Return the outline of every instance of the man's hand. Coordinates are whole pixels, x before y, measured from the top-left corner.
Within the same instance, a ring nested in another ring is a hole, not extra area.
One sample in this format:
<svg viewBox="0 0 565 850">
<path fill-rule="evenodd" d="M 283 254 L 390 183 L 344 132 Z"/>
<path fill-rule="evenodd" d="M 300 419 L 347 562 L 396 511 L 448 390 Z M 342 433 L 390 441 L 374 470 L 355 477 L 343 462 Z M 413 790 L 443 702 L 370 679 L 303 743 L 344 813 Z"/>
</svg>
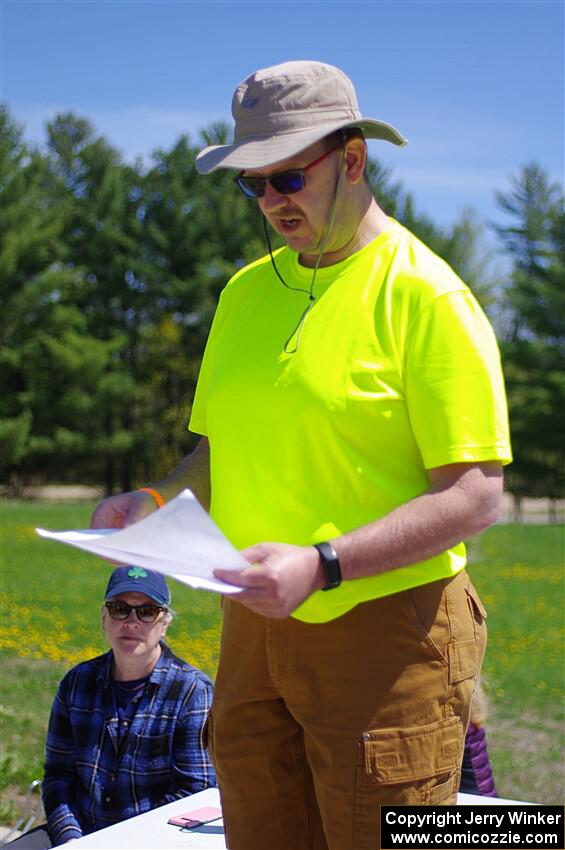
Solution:
<svg viewBox="0 0 565 850">
<path fill-rule="evenodd" d="M 150 494 L 139 491 L 133 491 L 106 498 L 98 504 L 92 516 L 90 524 L 91 528 L 124 528 L 141 520 L 158 508 L 154 499 Z"/>
<path fill-rule="evenodd" d="M 286 618 L 306 599 L 315 591 L 325 586 L 318 551 L 313 547 L 303 547 L 279 543 L 262 543 L 242 551 L 242 555 L 253 565 L 236 576 L 233 571 L 216 569 L 213 575 L 222 580 L 246 588 L 242 593 L 231 596 L 232 599 L 245 605 L 256 613 L 269 618 Z"/>
</svg>

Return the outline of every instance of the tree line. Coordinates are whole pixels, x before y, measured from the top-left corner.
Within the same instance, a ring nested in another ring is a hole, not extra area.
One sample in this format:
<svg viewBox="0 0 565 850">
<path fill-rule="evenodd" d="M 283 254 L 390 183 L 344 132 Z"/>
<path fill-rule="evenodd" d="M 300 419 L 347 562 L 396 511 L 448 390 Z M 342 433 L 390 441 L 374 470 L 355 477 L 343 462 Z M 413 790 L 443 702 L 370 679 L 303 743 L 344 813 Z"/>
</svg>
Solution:
<svg viewBox="0 0 565 850">
<path fill-rule="evenodd" d="M 239 267 L 265 253 L 257 206 L 240 195 L 229 171 L 220 170 L 203 179 L 196 174 L 193 161 L 203 144 L 222 144 L 229 140 L 228 126 L 219 123 L 202 130 L 196 143 L 182 135 L 170 150 L 155 150 L 149 163 L 130 163 L 85 119 L 71 113 L 57 115 L 47 126 L 47 144 L 43 150 L 28 144 L 6 106 L 0 107 L 0 482 L 17 496 L 28 483 L 79 482 L 103 485 L 107 492 L 132 489 L 165 474 L 195 441 L 186 428 L 203 349 L 221 288 Z M 507 471 L 507 486 L 516 495 L 562 497 L 565 483 L 562 420 L 565 407 L 565 220 L 562 190 L 536 162 L 525 165 L 506 190 L 497 192 L 498 205 L 512 223 L 496 229 L 500 247 L 511 263 L 511 273 L 496 274 L 485 247 L 484 226 L 468 208 L 450 228 L 440 227 L 416 209 L 412 195 L 377 160 L 369 160 L 368 175 L 379 204 L 449 262 L 474 291 L 494 323 L 500 343 L 508 391 L 515 462 Z"/>
</svg>

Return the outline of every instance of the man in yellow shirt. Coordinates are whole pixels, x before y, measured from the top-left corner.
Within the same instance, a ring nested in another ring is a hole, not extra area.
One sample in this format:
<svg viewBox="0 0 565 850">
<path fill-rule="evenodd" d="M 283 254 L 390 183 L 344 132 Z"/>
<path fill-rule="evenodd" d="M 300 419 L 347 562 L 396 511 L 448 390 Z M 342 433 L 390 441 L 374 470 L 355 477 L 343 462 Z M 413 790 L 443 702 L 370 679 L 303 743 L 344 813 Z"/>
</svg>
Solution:
<svg viewBox="0 0 565 850">
<path fill-rule="evenodd" d="M 379 846 L 380 804 L 449 804 L 455 801 L 471 698 L 485 647 L 484 609 L 466 574 L 464 540 L 496 521 L 502 492 L 502 465 L 511 459 L 503 382 L 496 343 L 490 325 L 467 287 L 448 266 L 379 207 L 365 178 L 366 137 L 405 144 L 393 126 L 361 116 L 352 84 L 339 69 L 318 62 L 290 62 L 256 72 L 238 86 L 231 104 L 236 126 L 234 144 L 205 148 L 195 163 L 203 174 L 220 167 L 237 169 L 236 182 L 287 244 L 237 273 L 222 293 L 202 365 L 189 428 L 203 436 L 196 450 L 153 490 L 166 501 L 188 485 L 252 565 L 235 579 L 218 564 L 217 576 L 243 586 L 243 593 L 223 600 L 225 630 L 208 736 L 222 795 L 228 847 L 235 850 L 374 850 Z M 103 501 L 92 518 L 95 526 L 118 526 L 140 519 L 156 507 L 150 493 L 138 491 Z"/>
</svg>

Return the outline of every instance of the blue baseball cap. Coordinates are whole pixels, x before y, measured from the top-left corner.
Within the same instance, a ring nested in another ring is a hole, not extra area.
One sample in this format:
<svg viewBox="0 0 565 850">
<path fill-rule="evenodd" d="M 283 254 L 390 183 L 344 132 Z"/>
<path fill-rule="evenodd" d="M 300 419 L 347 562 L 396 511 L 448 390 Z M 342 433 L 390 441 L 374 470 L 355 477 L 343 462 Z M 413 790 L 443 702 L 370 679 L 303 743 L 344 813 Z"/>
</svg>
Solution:
<svg viewBox="0 0 565 850">
<path fill-rule="evenodd" d="M 141 567 L 131 566 L 120 566 L 113 571 L 108 582 L 105 595 L 105 600 L 113 598 L 121 593 L 136 592 L 145 594 L 160 605 L 170 606 L 171 595 L 165 579 L 161 573 Z"/>
</svg>

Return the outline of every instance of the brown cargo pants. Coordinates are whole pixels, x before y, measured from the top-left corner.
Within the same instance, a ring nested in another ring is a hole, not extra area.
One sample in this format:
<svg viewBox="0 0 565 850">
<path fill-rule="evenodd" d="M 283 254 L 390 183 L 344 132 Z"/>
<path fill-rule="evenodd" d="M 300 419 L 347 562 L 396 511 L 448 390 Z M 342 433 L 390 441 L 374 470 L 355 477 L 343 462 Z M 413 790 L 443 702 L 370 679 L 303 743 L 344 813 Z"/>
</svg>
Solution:
<svg viewBox="0 0 565 850">
<path fill-rule="evenodd" d="M 209 746 L 216 767 L 224 811 L 227 845 L 232 850 L 379 850 L 380 804 L 447 805 L 455 803 L 471 698 L 486 644 L 485 611 L 465 571 L 455 577 L 361 604 L 343 616 L 326 624 L 308 624 L 292 618 L 268 621 L 226 597 L 220 666 L 209 724 Z"/>
</svg>

